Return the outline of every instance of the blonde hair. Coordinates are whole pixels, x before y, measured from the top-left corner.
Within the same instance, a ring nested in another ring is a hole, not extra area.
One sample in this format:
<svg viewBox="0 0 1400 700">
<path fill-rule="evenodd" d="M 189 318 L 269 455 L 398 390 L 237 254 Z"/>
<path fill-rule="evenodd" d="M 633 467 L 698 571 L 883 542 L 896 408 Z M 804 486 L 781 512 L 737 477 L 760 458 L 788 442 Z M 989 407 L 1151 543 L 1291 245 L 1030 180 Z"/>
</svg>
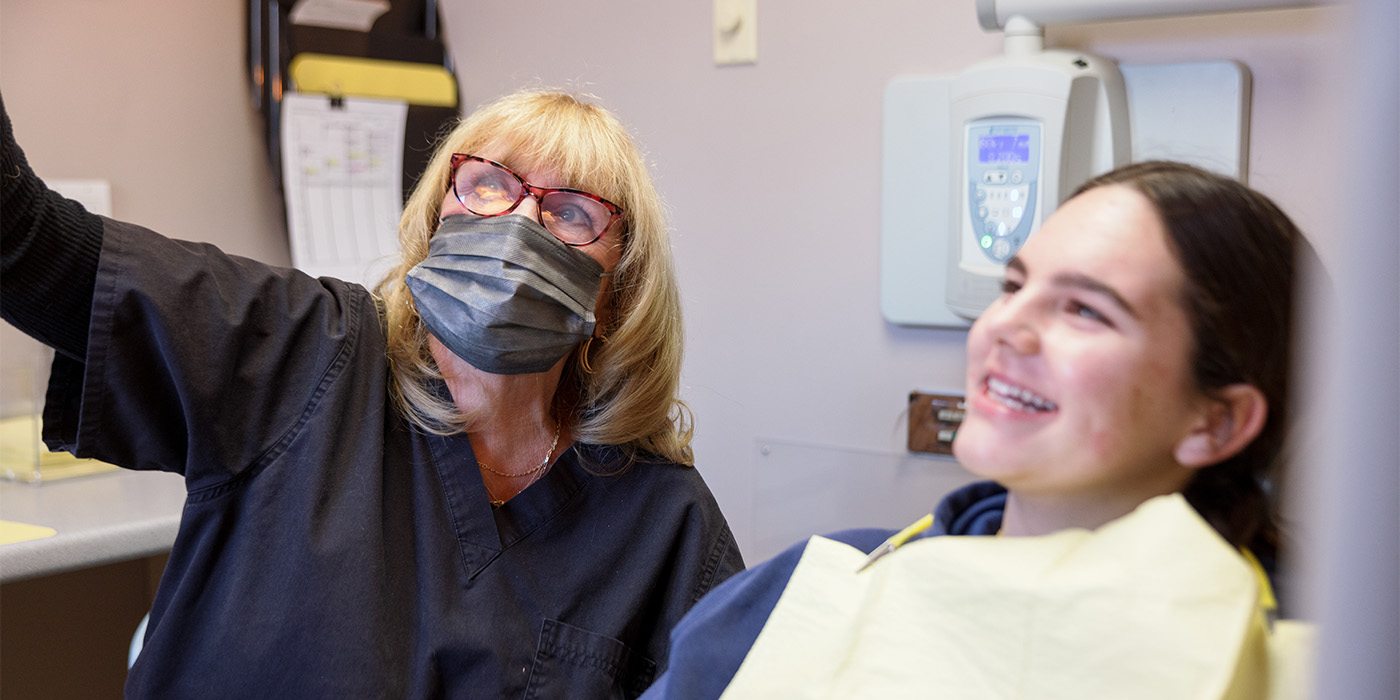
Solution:
<svg viewBox="0 0 1400 700">
<path fill-rule="evenodd" d="M 579 442 L 622 447 L 629 460 L 655 458 L 691 465 L 692 414 L 678 396 L 682 349 L 682 328 L 679 298 L 662 205 L 640 153 L 623 126 L 606 109 L 557 91 L 529 91 L 508 95 L 476 110 L 443 138 L 405 206 L 400 225 L 401 263 L 375 288 L 385 307 L 392 391 L 395 402 L 409 421 L 434 434 L 450 434 L 465 429 L 469 419 L 435 389 L 443 379 L 428 350 L 428 336 L 405 283 L 405 274 L 426 257 L 449 185 L 451 154 L 474 153 L 487 146 L 506 150 L 510 166 L 521 171 L 550 168 L 571 186 L 600 195 L 623 208 L 621 255 L 610 281 L 609 313 L 599 315 L 598 341 L 573 352 L 566 361 L 555 400 L 556 418 L 571 426 Z"/>
</svg>

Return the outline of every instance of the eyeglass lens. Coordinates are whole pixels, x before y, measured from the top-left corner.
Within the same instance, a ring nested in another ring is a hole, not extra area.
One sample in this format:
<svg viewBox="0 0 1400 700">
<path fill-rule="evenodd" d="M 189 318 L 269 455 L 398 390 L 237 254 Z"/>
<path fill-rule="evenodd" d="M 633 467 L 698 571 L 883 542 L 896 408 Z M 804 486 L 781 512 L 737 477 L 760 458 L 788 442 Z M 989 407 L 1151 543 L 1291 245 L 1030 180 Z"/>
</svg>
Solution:
<svg viewBox="0 0 1400 700">
<path fill-rule="evenodd" d="M 512 210 L 526 195 L 525 185 L 511 172 L 492 163 L 468 159 L 459 164 L 454 183 L 456 194 L 468 211 L 481 216 L 496 216 Z M 604 233 L 614 216 L 605 204 L 580 193 L 556 190 L 546 190 L 539 202 L 541 222 L 550 233 L 565 243 L 579 245 L 591 243 Z"/>
</svg>

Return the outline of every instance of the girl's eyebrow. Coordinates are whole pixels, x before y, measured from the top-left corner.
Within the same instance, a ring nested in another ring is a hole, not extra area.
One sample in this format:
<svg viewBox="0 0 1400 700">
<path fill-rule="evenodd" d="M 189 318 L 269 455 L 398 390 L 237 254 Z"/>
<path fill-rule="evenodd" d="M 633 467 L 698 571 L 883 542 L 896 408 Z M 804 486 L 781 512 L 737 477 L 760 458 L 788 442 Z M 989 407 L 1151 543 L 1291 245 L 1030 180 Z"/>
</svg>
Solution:
<svg viewBox="0 0 1400 700">
<path fill-rule="evenodd" d="M 1111 286 L 1095 278 L 1079 273 L 1066 272 L 1055 275 L 1051 280 L 1052 285 L 1079 289 L 1107 297 L 1117 306 L 1134 319 L 1140 319 L 1139 315 L 1133 306 Z M 1018 257 L 1013 257 L 1007 264 L 1007 269 L 1016 271 L 1024 277 L 1029 275 L 1029 270 L 1026 264 Z"/>
</svg>

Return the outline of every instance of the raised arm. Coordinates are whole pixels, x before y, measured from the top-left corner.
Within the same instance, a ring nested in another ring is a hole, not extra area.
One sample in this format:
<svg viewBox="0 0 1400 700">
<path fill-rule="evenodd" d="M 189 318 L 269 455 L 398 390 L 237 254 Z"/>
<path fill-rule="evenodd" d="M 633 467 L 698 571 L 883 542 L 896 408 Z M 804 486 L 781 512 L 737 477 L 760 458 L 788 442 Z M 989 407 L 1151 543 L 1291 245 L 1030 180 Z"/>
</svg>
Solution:
<svg viewBox="0 0 1400 700">
<path fill-rule="evenodd" d="M 11 122 L 0 96 L 0 118 L 3 122 L 0 138 L 0 316 L 20 330 L 79 362 L 86 355 L 89 320 L 103 234 L 102 220 L 76 203 L 53 192 L 34 174 L 14 136 Z"/>
</svg>

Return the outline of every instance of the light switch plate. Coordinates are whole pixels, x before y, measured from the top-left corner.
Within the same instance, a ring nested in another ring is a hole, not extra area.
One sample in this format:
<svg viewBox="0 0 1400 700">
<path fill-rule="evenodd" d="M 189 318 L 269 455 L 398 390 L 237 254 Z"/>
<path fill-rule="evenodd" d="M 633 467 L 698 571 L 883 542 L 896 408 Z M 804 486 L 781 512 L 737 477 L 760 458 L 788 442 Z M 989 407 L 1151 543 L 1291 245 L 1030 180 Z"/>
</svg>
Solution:
<svg viewBox="0 0 1400 700">
<path fill-rule="evenodd" d="M 719 65 L 752 64 L 756 62 L 757 54 L 757 0 L 714 0 L 713 46 L 715 63 Z"/>
</svg>

